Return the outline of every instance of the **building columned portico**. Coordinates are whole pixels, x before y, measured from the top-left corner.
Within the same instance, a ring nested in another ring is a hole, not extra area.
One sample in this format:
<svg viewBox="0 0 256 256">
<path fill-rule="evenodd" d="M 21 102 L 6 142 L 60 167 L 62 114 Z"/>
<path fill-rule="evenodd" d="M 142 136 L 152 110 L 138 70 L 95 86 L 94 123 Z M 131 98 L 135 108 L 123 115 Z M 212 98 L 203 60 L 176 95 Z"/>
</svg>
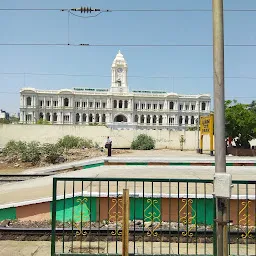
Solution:
<svg viewBox="0 0 256 256">
<path fill-rule="evenodd" d="M 39 90 L 32 88 L 23 88 L 20 92 L 20 122 L 23 123 L 33 124 L 42 119 L 52 124 L 72 124 L 83 125 L 104 124 L 112 128 L 139 129 L 153 129 L 157 128 L 166 129 L 183 129 L 187 127 L 195 127 L 199 116 L 210 114 L 210 95 L 206 94 L 196 95 L 182 95 L 160 91 L 151 91 L 139 90 L 129 91 L 128 84 L 128 65 L 120 51 L 114 59 L 112 66 L 112 79 L 110 89 L 83 88 L 79 88 L 56 90 Z"/>
</svg>

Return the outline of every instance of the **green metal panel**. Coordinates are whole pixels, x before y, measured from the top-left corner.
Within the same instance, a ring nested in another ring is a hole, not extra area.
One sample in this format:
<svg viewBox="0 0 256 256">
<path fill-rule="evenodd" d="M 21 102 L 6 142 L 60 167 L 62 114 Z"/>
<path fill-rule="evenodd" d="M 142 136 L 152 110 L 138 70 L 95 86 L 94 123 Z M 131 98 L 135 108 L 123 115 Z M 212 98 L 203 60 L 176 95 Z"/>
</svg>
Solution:
<svg viewBox="0 0 256 256">
<path fill-rule="evenodd" d="M 16 219 L 16 208 L 12 207 L 13 208 L 0 209 L 0 221 L 7 220 L 5 219 L 12 220 Z"/>
<path fill-rule="evenodd" d="M 135 165 L 142 166 L 146 166 L 149 164 L 146 162 L 126 162 L 126 165 L 131 166 L 135 166 L 133 165 L 137 166 Z"/>
<path fill-rule="evenodd" d="M 96 167 L 102 166 L 105 164 L 102 162 L 99 163 L 91 164 L 83 166 L 83 169 L 95 168 Z"/>
<path fill-rule="evenodd" d="M 56 220 L 62 222 L 65 220 L 65 222 L 70 221 L 72 221 L 72 216 L 74 217 L 73 221 L 76 222 L 80 222 L 81 220 L 81 212 L 83 216 L 82 218 L 83 222 L 85 221 L 89 221 L 90 219 L 90 214 L 91 216 L 91 221 L 96 221 L 96 198 L 82 197 L 75 197 L 74 202 L 74 216 L 73 213 L 73 199 L 69 198 L 65 200 L 65 211 L 64 208 L 64 200 L 58 200 L 56 206 Z M 51 205 L 51 211 L 52 209 L 52 203 Z M 65 213 L 65 217 L 64 219 L 64 215 Z"/>
<path fill-rule="evenodd" d="M 161 220 L 161 199 L 159 198 L 130 198 L 130 220 L 135 220 L 133 219 L 142 220 L 144 215 L 144 221 L 148 222 L 152 221 L 157 222 Z M 143 199 L 144 201 L 144 210 L 143 207 Z"/>
<path fill-rule="evenodd" d="M 192 207 L 195 210 L 197 208 L 196 217 L 197 215 L 197 224 L 202 224 L 213 225 L 214 223 L 213 221 L 214 217 L 214 213 L 213 208 L 214 210 L 213 203 L 214 203 L 213 199 L 207 199 L 201 198 L 203 199 L 197 199 L 193 200 Z M 197 206 L 196 205 L 197 202 Z M 195 220 L 194 221 L 195 223 Z"/>
</svg>

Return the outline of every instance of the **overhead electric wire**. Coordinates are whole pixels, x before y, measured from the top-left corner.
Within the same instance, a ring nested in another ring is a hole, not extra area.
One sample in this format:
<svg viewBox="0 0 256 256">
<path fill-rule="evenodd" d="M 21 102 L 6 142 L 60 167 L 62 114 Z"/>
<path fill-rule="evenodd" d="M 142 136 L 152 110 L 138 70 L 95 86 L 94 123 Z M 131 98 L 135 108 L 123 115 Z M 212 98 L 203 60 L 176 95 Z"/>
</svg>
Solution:
<svg viewBox="0 0 256 256">
<path fill-rule="evenodd" d="M 24 72 L 0 72 L 0 75 L 8 75 L 37 76 L 58 76 L 77 77 L 96 77 L 107 78 L 112 76 L 110 75 L 88 74 L 78 74 L 58 73 L 42 73 Z M 129 75 L 129 78 L 134 78 L 153 79 L 213 79 L 213 76 L 169 76 L 171 75 L 165 76 L 143 76 L 133 75 Z M 243 79 L 256 80 L 256 77 L 248 76 L 226 76 L 225 79 Z"/>
<path fill-rule="evenodd" d="M 108 9 L 106 10 L 100 10 L 103 12 L 212 12 L 212 9 Z M 0 8 L 0 11 L 70 11 L 73 9 L 63 8 Z M 224 9 L 224 12 L 256 12 L 256 9 Z"/>
<path fill-rule="evenodd" d="M 82 44 L 68 43 L 0 43 L 0 46 L 62 46 L 83 47 L 211 47 L 214 45 L 210 44 L 89 44 L 85 43 L 87 44 L 80 43 Z M 223 46 L 228 47 L 256 47 L 256 44 L 226 44 Z"/>
</svg>

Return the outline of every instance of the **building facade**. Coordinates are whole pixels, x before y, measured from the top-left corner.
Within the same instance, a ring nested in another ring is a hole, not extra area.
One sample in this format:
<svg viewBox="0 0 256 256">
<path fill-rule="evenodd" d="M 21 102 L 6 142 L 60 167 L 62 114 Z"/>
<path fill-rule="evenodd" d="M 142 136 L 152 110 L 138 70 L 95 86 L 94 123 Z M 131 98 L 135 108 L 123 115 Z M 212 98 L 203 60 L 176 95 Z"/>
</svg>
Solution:
<svg viewBox="0 0 256 256">
<path fill-rule="evenodd" d="M 112 64 L 112 76 L 110 89 L 79 88 L 56 90 L 37 90 L 33 88 L 23 88 L 20 92 L 20 123 L 35 124 L 40 120 L 44 120 L 52 124 L 70 124 L 85 125 L 104 124 L 112 128 L 151 129 L 159 128 L 162 129 L 183 129 L 187 127 L 195 127 L 199 116 L 210 114 L 210 104 L 211 100 L 210 95 L 206 94 L 196 95 L 179 95 L 175 93 L 170 93 L 162 91 L 129 91 L 128 84 L 128 64 L 119 50 Z"/>
</svg>

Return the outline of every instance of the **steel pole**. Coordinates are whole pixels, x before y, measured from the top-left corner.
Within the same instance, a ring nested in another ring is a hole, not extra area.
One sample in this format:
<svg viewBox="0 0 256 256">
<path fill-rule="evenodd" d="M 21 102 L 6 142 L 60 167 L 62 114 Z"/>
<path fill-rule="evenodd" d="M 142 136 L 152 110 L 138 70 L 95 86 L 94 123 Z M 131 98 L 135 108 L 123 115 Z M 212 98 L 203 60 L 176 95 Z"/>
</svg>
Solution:
<svg viewBox="0 0 256 256">
<path fill-rule="evenodd" d="M 212 0 L 213 26 L 213 66 L 214 88 L 214 125 L 215 147 L 215 173 L 226 173 L 226 163 L 225 130 L 225 111 L 224 104 L 225 100 L 224 95 L 224 36 L 223 13 L 223 0 Z M 225 216 L 227 216 L 227 208 L 226 199 L 217 198 L 217 238 L 218 256 L 227 256 L 227 244 L 223 242 L 226 237 L 226 221 Z"/>
</svg>

